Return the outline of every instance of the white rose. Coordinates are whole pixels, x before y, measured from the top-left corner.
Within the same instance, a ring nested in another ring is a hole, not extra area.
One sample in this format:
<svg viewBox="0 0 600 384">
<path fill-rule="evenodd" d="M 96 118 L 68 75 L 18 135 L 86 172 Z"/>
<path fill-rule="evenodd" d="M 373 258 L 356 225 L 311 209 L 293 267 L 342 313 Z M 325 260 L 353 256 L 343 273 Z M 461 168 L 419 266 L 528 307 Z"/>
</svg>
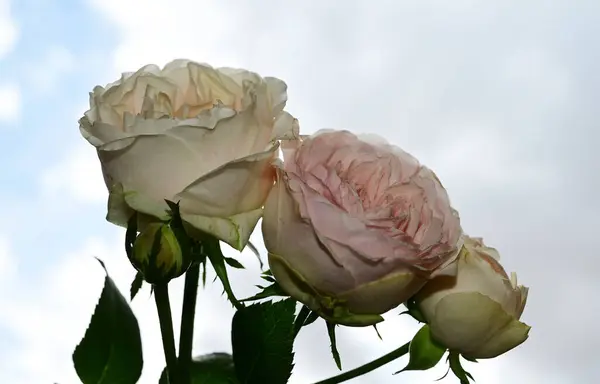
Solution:
<svg viewBox="0 0 600 384">
<path fill-rule="evenodd" d="M 180 201 L 182 219 L 189 226 L 211 234 L 240 250 L 245 246 L 252 231 L 262 214 L 262 206 L 274 183 L 275 175 L 271 162 L 277 155 L 278 139 L 297 137 L 297 120 L 283 110 L 287 99 L 286 84 L 277 78 L 263 78 L 249 71 L 227 68 L 216 68 L 185 60 L 175 60 L 161 69 L 153 65 L 146 66 L 134 73 L 123 74 L 120 80 L 105 87 L 96 86 L 90 96 L 90 110 L 79 120 L 81 133 L 97 150 L 109 195 L 107 221 L 124 226 L 135 210 L 141 214 L 143 221 L 166 218 L 168 207 L 164 200 Z"/>
<path fill-rule="evenodd" d="M 492 358 L 504 353 L 521 344 L 527 339 L 531 327 L 519 321 L 527 300 L 528 288 L 518 285 L 514 273 L 509 277 L 499 262 L 499 254 L 495 249 L 485 246 L 482 239 L 464 236 L 464 246 L 458 258 L 458 273 L 456 277 L 440 276 L 428 282 L 415 298 L 421 312 L 429 324 L 434 339 L 452 350 L 459 352 L 468 358 Z"/>
</svg>

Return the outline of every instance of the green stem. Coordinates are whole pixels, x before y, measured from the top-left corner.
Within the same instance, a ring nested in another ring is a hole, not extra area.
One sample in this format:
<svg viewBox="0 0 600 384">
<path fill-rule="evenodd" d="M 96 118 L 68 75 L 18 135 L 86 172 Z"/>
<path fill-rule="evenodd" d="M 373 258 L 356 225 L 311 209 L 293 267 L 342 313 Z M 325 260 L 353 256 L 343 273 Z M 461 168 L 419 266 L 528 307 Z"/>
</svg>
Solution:
<svg viewBox="0 0 600 384">
<path fill-rule="evenodd" d="M 320 381 L 314 384 L 337 384 L 357 377 L 374 370 L 404 355 L 408 353 L 410 341 L 404 345 L 397 349 L 379 358 L 357 368 L 333 377 Z"/>
<path fill-rule="evenodd" d="M 154 293 L 160 325 L 167 370 L 170 384 L 179 384 L 177 372 L 177 361 L 174 338 L 172 318 L 168 290 L 168 286 L 165 282 L 164 284 L 154 284 Z"/>
<path fill-rule="evenodd" d="M 194 325 L 200 270 L 200 263 L 194 262 L 186 273 L 182 311 L 182 315 L 180 333 L 179 354 L 178 361 L 179 372 L 182 384 L 187 384 L 191 383 L 190 370 L 192 356 L 192 352 L 194 329 Z"/>
</svg>

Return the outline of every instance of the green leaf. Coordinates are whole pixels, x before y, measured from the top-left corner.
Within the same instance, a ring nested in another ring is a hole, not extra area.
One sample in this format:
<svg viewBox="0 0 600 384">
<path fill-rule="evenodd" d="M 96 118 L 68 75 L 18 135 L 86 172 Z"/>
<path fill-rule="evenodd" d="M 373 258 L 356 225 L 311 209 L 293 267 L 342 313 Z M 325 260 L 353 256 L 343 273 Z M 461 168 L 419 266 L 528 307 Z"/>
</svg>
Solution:
<svg viewBox="0 0 600 384">
<path fill-rule="evenodd" d="M 142 349 L 139 326 L 136 318 L 128 304 L 106 271 L 104 263 L 98 259 L 106 273 L 104 287 L 85 335 L 73 353 L 73 360 L 76 371 L 83 384 L 133 384 L 137 382 L 141 374 L 143 365 Z"/>
<path fill-rule="evenodd" d="M 215 271 L 217 276 L 221 281 L 228 298 L 231 303 L 238 309 L 244 306 L 237 300 L 234 294 L 229 281 L 225 264 L 225 257 L 222 253 L 220 246 L 220 242 L 216 238 L 207 236 L 203 241 L 203 245 L 205 246 L 206 253 Z"/>
<path fill-rule="evenodd" d="M 465 371 L 461 364 L 460 360 L 460 356 L 458 352 L 452 351 L 449 354 L 448 359 L 450 368 L 456 377 L 459 379 L 461 384 L 468 384 L 470 383 L 469 379 L 474 380 L 472 375 L 468 372 Z"/>
<path fill-rule="evenodd" d="M 130 292 L 131 301 L 132 301 L 139 291 L 143 284 L 144 280 L 144 276 L 139 270 L 136 274 L 134 279 L 131 285 Z"/>
<path fill-rule="evenodd" d="M 246 246 L 251 250 L 258 260 L 259 262 L 260 268 L 262 269 L 264 264 L 260 256 L 260 254 L 257 248 L 252 242 L 248 241 L 247 245 Z"/>
<path fill-rule="evenodd" d="M 330 339 L 331 345 L 331 351 L 336 364 L 339 370 L 342 370 L 341 359 L 339 353 L 337 349 L 335 331 L 335 324 L 330 322 L 326 321 L 328 333 Z"/>
<path fill-rule="evenodd" d="M 228 257 L 224 257 L 224 261 L 230 266 L 237 269 L 244 269 L 245 267 L 237 260 L 233 258 Z"/>
<path fill-rule="evenodd" d="M 382 336 L 381 336 L 380 332 L 379 332 L 376 324 L 374 324 L 373 327 L 376 332 L 377 335 L 380 340 L 382 340 Z"/>
<path fill-rule="evenodd" d="M 281 288 L 276 282 L 271 285 L 266 287 L 258 286 L 257 287 L 263 290 L 255 295 L 244 299 L 240 301 L 242 302 L 253 301 L 276 296 L 288 296 Z"/>
<path fill-rule="evenodd" d="M 408 314 L 413 317 L 417 321 L 422 323 L 426 323 L 426 320 L 424 316 L 418 307 L 416 301 L 412 298 L 405 303 L 404 304 L 407 309 L 408 310 L 401 313 L 400 314 L 400 315 L 404 314 Z"/>
<path fill-rule="evenodd" d="M 205 355 L 194 357 L 190 366 L 191 384 L 239 384 L 239 380 L 237 379 L 232 356 L 227 353 L 212 353 Z M 168 377 L 165 369 L 164 369 L 159 380 L 159 384 L 169 384 Z"/>
<path fill-rule="evenodd" d="M 260 277 L 264 280 L 271 283 L 275 283 L 276 281 L 274 277 L 267 275 L 261 275 Z"/>
<path fill-rule="evenodd" d="M 409 350 L 409 362 L 407 366 L 400 371 L 393 373 L 397 374 L 404 371 L 419 370 L 427 370 L 435 366 L 441 359 L 446 351 L 446 348 L 440 345 L 432 339 L 429 325 L 426 324 L 418 331 L 410 343 Z"/>
<path fill-rule="evenodd" d="M 241 384 L 286 384 L 289 378 L 293 367 L 293 344 L 294 338 L 293 331 L 294 315 L 296 302 L 292 298 L 274 303 L 270 301 L 253 305 L 239 309 L 234 315 L 232 323 L 232 336 L 233 358 L 237 375 Z"/>
</svg>

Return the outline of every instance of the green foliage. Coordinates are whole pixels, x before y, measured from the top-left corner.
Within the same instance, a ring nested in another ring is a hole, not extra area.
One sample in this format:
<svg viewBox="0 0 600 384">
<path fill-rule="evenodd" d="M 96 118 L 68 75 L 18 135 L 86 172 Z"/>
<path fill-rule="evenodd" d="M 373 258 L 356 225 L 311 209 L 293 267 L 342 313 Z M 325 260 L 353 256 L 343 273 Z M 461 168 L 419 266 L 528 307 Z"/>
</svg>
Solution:
<svg viewBox="0 0 600 384">
<path fill-rule="evenodd" d="M 246 245 L 253 253 L 258 260 L 261 270 L 263 267 L 263 262 L 260 256 L 260 254 L 257 248 L 252 242 L 248 241 L 247 245 Z"/>
<path fill-rule="evenodd" d="M 404 304 L 407 309 L 407 310 L 401 313 L 400 314 L 400 315 L 404 314 L 408 314 L 413 317 L 417 321 L 422 323 L 426 323 L 426 320 L 424 316 L 418 307 L 415 300 L 412 298 L 405 303 Z"/>
<path fill-rule="evenodd" d="M 469 372 L 465 371 L 461 364 L 460 359 L 460 354 L 454 351 L 450 351 L 448 358 L 449 364 L 451 370 L 454 374 L 460 381 L 461 384 L 468 384 L 470 383 L 469 379 L 474 380 L 473 376 Z"/>
<path fill-rule="evenodd" d="M 237 260 L 233 258 L 228 257 L 224 257 L 224 261 L 230 266 L 237 269 L 244 269 L 245 267 Z"/>
<path fill-rule="evenodd" d="M 335 363 L 339 370 L 341 370 L 342 369 L 341 360 L 338 349 L 337 348 L 336 341 L 335 328 L 335 324 L 330 322 L 326 321 L 329 339 L 330 339 L 332 356 L 333 356 Z"/>
<path fill-rule="evenodd" d="M 133 281 L 131 285 L 130 292 L 130 300 L 132 301 L 142 287 L 144 281 L 144 277 L 142 273 L 138 271 L 137 272 Z"/>
<path fill-rule="evenodd" d="M 207 256 L 211 263 L 218 277 L 222 283 L 226 294 L 229 300 L 237 309 L 241 309 L 244 306 L 236 299 L 229 281 L 225 261 L 225 257 L 222 252 L 220 247 L 220 243 L 216 238 L 207 235 L 201 241 Z M 205 281 L 205 276 L 203 271 L 203 281 Z"/>
<path fill-rule="evenodd" d="M 373 327 L 379 339 L 382 340 L 382 337 L 378 329 L 376 324 L 374 324 Z"/>
<path fill-rule="evenodd" d="M 254 301 L 271 297 L 282 296 L 288 296 L 282 289 L 277 282 L 275 282 L 268 286 L 263 286 L 257 285 L 258 288 L 263 290 L 257 294 L 245 299 L 241 300 L 241 302 Z"/>
<path fill-rule="evenodd" d="M 121 294 L 107 272 L 105 279 L 104 286 L 87 330 L 82 340 L 76 348 L 73 354 L 73 360 L 76 371 L 83 384 L 135 384 L 141 375 L 143 364 L 142 349 L 139 326 L 136 318 L 126 300 Z M 103 262 L 99 260 L 102 266 L 106 270 Z"/>
<path fill-rule="evenodd" d="M 191 384 L 238 384 L 240 383 L 236 376 L 232 355 L 225 353 L 212 353 L 193 358 L 190 367 Z M 169 384 L 168 377 L 166 369 L 164 369 L 159 380 L 159 384 Z"/>
<path fill-rule="evenodd" d="M 270 301 L 256 304 L 241 308 L 235 313 L 232 323 L 232 336 L 233 358 L 237 376 L 241 384 L 286 384 L 289 378 L 293 367 L 294 315 L 296 302 L 292 298 L 274 303 Z"/>
<path fill-rule="evenodd" d="M 191 262 L 194 250 L 192 241 L 187 235 L 180 217 L 178 204 L 165 200 L 171 211 L 171 218 L 166 222 L 158 221 L 148 223 L 138 235 L 138 214 L 134 213 L 129 219 L 125 239 L 125 251 L 132 264 L 141 275 L 144 281 L 151 283 L 162 283 L 181 276 L 187 269 Z M 131 293 L 132 299 L 136 295 L 142 284 L 139 280 L 140 274 L 138 274 L 131 287 Z"/>
<path fill-rule="evenodd" d="M 403 369 L 395 373 L 396 374 L 404 371 L 419 370 L 427 370 L 435 366 L 441 359 L 446 351 L 446 348 L 440 345 L 432 339 L 429 325 L 424 325 L 415 335 L 410 343 L 409 350 L 409 364 Z"/>
</svg>

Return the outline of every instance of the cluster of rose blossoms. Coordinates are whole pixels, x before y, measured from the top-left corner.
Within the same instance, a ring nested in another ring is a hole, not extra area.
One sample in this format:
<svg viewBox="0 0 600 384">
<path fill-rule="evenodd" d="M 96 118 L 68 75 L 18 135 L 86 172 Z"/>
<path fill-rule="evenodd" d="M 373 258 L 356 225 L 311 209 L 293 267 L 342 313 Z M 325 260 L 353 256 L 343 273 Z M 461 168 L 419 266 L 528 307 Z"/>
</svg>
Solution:
<svg viewBox="0 0 600 384">
<path fill-rule="evenodd" d="M 150 64 L 105 87 L 95 87 L 90 98 L 91 108 L 80 121 L 81 134 L 96 148 L 109 194 L 107 220 L 124 227 L 135 212 L 140 230 L 151 228 L 151 239 L 170 214 L 165 200 L 178 202 L 181 219 L 189 235 L 208 234 L 240 251 L 246 246 L 258 221 L 262 218 L 262 232 L 272 275 L 283 291 L 331 323 L 349 326 L 370 326 L 383 321 L 382 314 L 407 302 L 429 327 L 434 341 L 470 359 L 493 358 L 526 341 L 530 327 L 519 321 L 526 302 L 528 289 L 517 284 L 515 273 L 509 276 L 500 264 L 497 251 L 485 245 L 482 239 L 463 234 L 458 212 L 453 209 L 447 193 L 435 173 L 406 152 L 373 135 L 361 136 L 342 130 L 323 130 L 309 136 L 301 135 L 298 120 L 285 111 L 287 85 L 283 81 L 244 70 L 214 67 L 185 60 L 175 60 L 161 69 Z M 159 257 L 157 262 L 174 277 L 182 274 L 185 268 L 180 261 Z"/>
</svg>

